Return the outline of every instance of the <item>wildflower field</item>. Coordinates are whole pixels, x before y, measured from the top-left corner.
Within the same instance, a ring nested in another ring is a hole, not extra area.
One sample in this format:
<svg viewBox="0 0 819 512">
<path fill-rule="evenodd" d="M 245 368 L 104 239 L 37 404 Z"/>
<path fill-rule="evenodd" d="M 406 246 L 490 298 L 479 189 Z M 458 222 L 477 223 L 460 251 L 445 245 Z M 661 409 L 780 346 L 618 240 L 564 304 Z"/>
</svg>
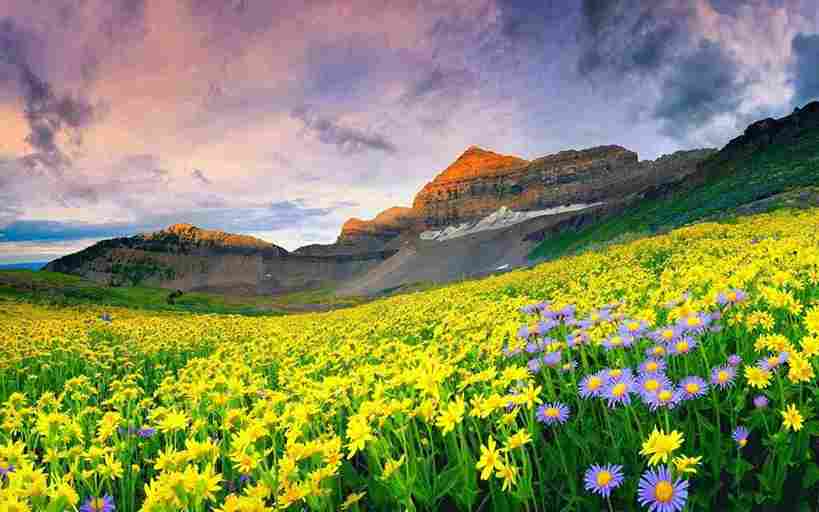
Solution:
<svg viewBox="0 0 819 512">
<path fill-rule="evenodd" d="M 816 510 L 818 496 L 816 366 L 819 353 L 819 210 L 777 212 L 719 224 L 705 223 L 496 277 L 393 298 L 330 313 L 274 317 L 254 317 L 0 303 L 0 511 L 56 511 L 471 510 L 651 510 Z"/>
</svg>

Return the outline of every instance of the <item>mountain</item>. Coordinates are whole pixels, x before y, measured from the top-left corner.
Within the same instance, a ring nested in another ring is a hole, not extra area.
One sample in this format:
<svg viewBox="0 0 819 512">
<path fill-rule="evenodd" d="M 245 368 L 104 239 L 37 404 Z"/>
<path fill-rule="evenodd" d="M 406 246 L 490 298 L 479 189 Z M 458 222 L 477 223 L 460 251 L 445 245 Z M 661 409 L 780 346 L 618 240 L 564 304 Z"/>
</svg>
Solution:
<svg viewBox="0 0 819 512">
<path fill-rule="evenodd" d="M 635 152 L 613 145 L 577 150 L 569 150 L 529 160 L 472 146 L 418 191 L 411 205 L 391 207 L 370 220 L 347 219 L 335 243 L 307 245 L 292 252 L 255 238 L 199 229 L 189 225 L 175 225 L 156 233 L 104 241 L 88 249 L 50 263 L 46 269 L 80 275 L 115 285 L 143 283 L 167 288 L 253 294 L 264 294 L 330 286 L 347 295 L 370 295 L 421 281 L 444 282 L 527 265 L 535 258 L 552 257 L 610 241 L 626 235 L 641 236 L 705 218 L 786 204 L 796 206 L 813 201 L 811 193 L 793 194 L 802 188 L 819 185 L 819 103 L 812 103 L 784 118 L 759 120 L 719 151 L 708 149 L 684 151 L 641 162 Z"/>
</svg>

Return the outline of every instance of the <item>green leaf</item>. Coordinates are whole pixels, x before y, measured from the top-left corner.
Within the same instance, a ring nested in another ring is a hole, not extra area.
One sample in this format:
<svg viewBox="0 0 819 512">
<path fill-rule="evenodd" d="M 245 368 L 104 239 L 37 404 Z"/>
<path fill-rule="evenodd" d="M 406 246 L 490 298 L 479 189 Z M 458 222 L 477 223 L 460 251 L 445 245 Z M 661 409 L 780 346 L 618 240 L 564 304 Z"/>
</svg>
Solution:
<svg viewBox="0 0 819 512">
<path fill-rule="evenodd" d="M 803 477 L 802 486 L 805 488 L 809 488 L 815 485 L 819 480 L 819 467 L 816 463 L 812 463 L 807 466 L 806 471 Z"/>
</svg>

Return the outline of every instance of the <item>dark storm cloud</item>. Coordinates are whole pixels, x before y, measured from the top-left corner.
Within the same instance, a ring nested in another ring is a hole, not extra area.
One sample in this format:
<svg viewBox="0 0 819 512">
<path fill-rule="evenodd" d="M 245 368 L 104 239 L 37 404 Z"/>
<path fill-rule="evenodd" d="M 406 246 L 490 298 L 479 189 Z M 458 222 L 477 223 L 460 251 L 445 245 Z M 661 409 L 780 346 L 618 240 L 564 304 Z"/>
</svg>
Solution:
<svg viewBox="0 0 819 512">
<path fill-rule="evenodd" d="M 378 133 L 366 132 L 350 127 L 340 125 L 336 120 L 321 116 L 310 107 L 302 106 L 291 111 L 291 116 L 303 122 L 306 130 L 315 134 L 322 143 L 334 145 L 344 154 L 352 154 L 364 152 L 370 150 L 388 153 L 397 153 L 397 147 L 385 136 Z"/>
<path fill-rule="evenodd" d="M 689 12 L 672 13 L 667 7 L 667 0 L 650 3 L 633 0 L 584 0 L 581 9 L 581 21 L 578 36 L 580 51 L 577 67 L 578 74 L 588 77 L 601 74 L 619 76 L 651 74 L 657 72 L 674 58 L 677 48 L 688 44 L 689 36 L 687 29 Z"/>
<path fill-rule="evenodd" d="M 796 106 L 802 106 L 812 100 L 819 100 L 819 34 L 810 35 L 798 34 L 791 43 L 795 60 L 793 67 Z"/>
<path fill-rule="evenodd" d="M 683 137 L 687 131 L 704 125 L 718 115 L 735 112 L 741 101 L 745 86 L 738 79 L 739 70 L 737 65 L 716 43 L 702 42 L 696 52 L 677 60 L 662 84 L 662 97 L 653 112 L 654 116 L 663 122 L 663 131 L 673 137 Z"/>
<path fill-rule="evenodd" d="M 81 143 L 80 131 L 100 114 L 100 110 L 80 95 L 74 96 L 68 94 L 60 96 L 54 92 L 52 85 L 35 72 L 33 65 L 33 49 L 38 42 L 38 38 L 30 32 L 21 28 L 10 18 L 0 19 L 0 67 L 5 68 L 0 75 L 0 85 L 12 83 L 23 97 L 24 113 L 30 131 L 25 141 L 37 152 L 47 155 L 51 162 L 60 166 L 68 164 L 69 160 L 57 144 L 57 135 L 64 130 L 70 130 L 75 143 Z"/>
<path fill-rule="evenodd" d="M 196 180 L 205 185 L 209 185 L 212 184 L 211 180 L 207 178 L 203 171 L 198 169 L 194 169 L 191 173 L 191 176 Z"/>
</svg>

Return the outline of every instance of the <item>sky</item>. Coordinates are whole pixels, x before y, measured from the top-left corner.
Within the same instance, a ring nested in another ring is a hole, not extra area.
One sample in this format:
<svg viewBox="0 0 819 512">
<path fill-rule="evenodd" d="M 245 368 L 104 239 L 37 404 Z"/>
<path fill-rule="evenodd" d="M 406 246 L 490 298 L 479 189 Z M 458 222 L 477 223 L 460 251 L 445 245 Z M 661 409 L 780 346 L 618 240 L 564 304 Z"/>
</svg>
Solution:
<svg viewBox="0 0 819 512">
<path fill-rule="evenodd" d="M 107 238 L 154 230 L 178 222 L 254 235 L 292 250 L 304 244 L 333 242 L 347 217 L 369 218 L 392 205 L 410 206 L 414 194 L 472 144 L 529 159 L 567 149 L 618 143 L 649 159 L 681 149 L 722 146 L 756 119 L 783 116 L 819 95 L 819 1 L 805 0 L 0 0 L 0 263 L 49 260 Z"/>
</svg>

